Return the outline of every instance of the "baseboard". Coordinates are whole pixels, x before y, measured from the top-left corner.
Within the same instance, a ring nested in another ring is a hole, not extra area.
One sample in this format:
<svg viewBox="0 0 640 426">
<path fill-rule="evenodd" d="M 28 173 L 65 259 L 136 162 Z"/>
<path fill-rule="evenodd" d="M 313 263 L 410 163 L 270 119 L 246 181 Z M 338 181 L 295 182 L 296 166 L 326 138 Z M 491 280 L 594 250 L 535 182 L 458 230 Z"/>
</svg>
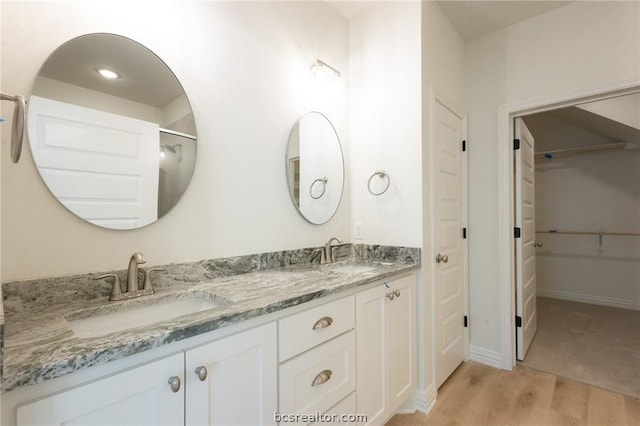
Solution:
<svg viewBox="0 0 640 426">
<path fill-rule="evenodd" d="M 420 390 L 416 391 L 415 406 L 417 410 L 426 414 L 430 412 L 434 406 L 436 402 L 437 392 L 433 385 L 429 385 L 425 390 Z"/>
<path fill-rule="evenodd" d="M 502 367 L 502 357 L 500 353 L 472 345 L 470 345 L 470 360 L 496 368 L 500 369 L 504 367 Z"/>
<path fill-rule="evenodd" d="M 613 298 L 572 293 L 568 292 L 537 288 L 537 295 L 539 296 L 576 302 L 592 304 L 618 308 L 640 311 L 640 303 L 622 299 Z"/>
</svg>

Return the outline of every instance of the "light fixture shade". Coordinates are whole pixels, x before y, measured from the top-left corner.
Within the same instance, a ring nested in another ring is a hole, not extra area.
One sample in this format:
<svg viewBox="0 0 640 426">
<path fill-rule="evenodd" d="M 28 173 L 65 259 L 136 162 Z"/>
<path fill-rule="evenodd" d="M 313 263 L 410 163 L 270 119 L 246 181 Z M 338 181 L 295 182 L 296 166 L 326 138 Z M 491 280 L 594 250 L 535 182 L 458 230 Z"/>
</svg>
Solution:
<svg viewBox="0 0 640 426">
<path fill-rule="evenodd" d="M 315 59 L 317 60 L 311 65 L 311 71 L 313 75 L 317 75 L 321 73 L 328 73 L 337 78 L 341 77 L 340 71 L 323 61 L 319 59 Z"/>
</svg>

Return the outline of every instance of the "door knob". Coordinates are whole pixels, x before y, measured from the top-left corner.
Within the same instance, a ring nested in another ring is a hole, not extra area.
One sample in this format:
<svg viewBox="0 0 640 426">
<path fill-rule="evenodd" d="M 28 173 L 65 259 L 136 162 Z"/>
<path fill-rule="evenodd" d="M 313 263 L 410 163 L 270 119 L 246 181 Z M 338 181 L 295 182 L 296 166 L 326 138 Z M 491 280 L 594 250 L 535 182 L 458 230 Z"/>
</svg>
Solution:
<svg viewBox="0 0 640 426">
<path fill-rule="evenodd" d="M 436 257 L 436 263 L 447 263 L 448 261 L 448 256 L 446 255 L 441 255 L 439 252 Z"/>
</svg>

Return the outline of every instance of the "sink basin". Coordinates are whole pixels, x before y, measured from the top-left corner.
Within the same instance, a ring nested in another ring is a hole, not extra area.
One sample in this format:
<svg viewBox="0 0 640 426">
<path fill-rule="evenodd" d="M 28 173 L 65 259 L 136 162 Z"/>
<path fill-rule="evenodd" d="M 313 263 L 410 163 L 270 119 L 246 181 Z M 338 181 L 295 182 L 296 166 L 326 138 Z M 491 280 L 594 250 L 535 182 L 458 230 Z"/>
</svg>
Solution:
<svg viewBox="0 0 640 426">
<path fill-rule="evenodd" d="M 378 267 L 373 265 L 355 264 L 336 264 L 334 265 L 328 265 L 324 267 L 331 271 L 350 274 L 357 273 L 365 272 L 373 270 Z"/>
<path fill-rule="evenodd" d="M 183 298 L 164 300 L 151 304 L 140 303 L 132 305 L 125 305 L 123 309 L 114 312 L 111 304 L 97 309 L 74 312 L 65 318 L 75 335 L 80 338 L 98 337 L 115 332 L 165 321 L 182 316 L 207 310 L 226 305 L 226 303 L 200 296 L 193 296 Z"/>
</svg>

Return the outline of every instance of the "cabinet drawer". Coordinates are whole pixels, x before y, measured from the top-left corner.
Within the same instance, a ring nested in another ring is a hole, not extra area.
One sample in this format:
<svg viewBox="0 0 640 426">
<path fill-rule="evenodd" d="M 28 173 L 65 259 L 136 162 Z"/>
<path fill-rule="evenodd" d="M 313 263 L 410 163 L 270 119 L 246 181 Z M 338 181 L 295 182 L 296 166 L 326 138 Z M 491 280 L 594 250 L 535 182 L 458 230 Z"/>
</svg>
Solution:
<svg viewBox="0 0 640 426">
<path fill-rule="evenodd" d="M 355 390 L 356 373 L 355 368 L 355 331 L 352 330 L 280 365 L 279 372 L 279 400 L 280 414 L 286 415 L 297 414 L 308 414 L 316 412 L 324 412 Z"/>
<path fill-rule="evenodd" d="M 335 405 L 326 412 L 325 412 L 321 421 L 310 423 L 309 426 L 321 426 L 355 425 L 356 415 L 356 395 L 354 391 L 347 397 Z"/>
<path fill-rule="evenodd" d="M 300 313 L 278 320 L 279 344 L 279 357 L 280 363 L 304 351 L 328 340 L 355 327 L 355 320 L 354 297 L 350 296 Z"/>
</svg>

